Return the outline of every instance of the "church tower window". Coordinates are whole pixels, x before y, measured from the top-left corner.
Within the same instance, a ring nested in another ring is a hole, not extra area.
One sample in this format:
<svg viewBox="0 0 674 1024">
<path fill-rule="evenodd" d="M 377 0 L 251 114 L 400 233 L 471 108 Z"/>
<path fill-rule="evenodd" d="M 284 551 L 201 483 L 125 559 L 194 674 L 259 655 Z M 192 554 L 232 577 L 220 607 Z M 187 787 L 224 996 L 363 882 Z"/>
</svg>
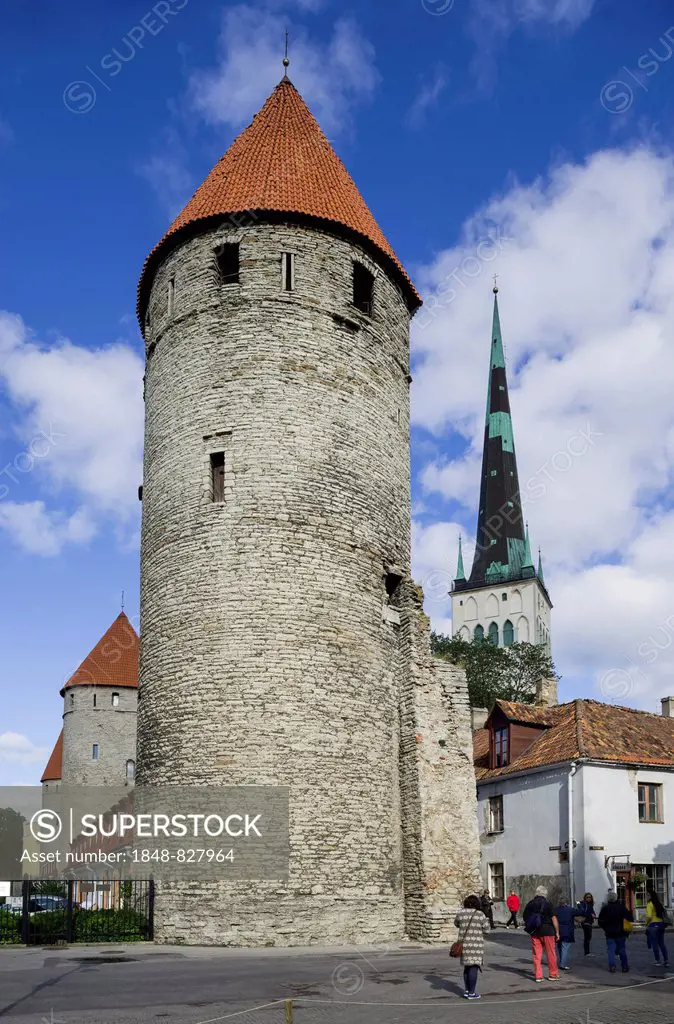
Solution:
<svg viewBox="0 0 674 1024">
<path fill-rule="evenodd" d="M 514 642 L 514 628 L 512 623 L 510 620 L 506 620 L 503 627 L 503 643 L 505 647 L 511 646 Z"/>
<path fill-rule="evenodd" d="M 474 640 L 479 641 L 484 641 L 484 630 L 482 626 L 478 624 L 474 629 L 473 634 Z"/>
<path fill-rule="evenodd" d="M 489 641 L 497 647 L 499 643 L 499 630 L 497 622 L 492 622 L 489 627 L 488 632 Z"/>
</svg>

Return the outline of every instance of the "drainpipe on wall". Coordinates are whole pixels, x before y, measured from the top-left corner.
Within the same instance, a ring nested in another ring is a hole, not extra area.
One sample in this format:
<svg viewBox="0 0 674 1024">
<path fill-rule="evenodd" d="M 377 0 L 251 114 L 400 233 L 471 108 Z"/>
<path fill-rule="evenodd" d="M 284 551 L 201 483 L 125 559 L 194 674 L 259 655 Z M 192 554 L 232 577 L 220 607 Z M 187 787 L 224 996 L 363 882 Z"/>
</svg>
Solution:
<svg viewBox="0 0 674 1024">
<path fill-rule="evenodd" d="M 577 763 L 572 761 L 570 768 L 567 787 L 568 803 L 568 854 L 569 876 L 569 901 L 571 906 L 575 905 L 574 853 L 573 803 L 573 780 L 577 770 Z"/>
</svg>

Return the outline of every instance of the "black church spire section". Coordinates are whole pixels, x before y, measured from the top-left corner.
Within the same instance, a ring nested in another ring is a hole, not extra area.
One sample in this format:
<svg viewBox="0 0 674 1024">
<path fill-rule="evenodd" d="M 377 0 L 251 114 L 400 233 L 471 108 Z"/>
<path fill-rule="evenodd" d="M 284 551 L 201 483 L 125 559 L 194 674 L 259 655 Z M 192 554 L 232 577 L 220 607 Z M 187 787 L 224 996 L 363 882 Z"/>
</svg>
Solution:
<svg viewBox="0 0 674 1024">
<path fill-rule="evenodd" d="M 476 543 L 473 565 L 469 579 L 455 581 L 454 590 L 471 589 L 479 586 L 535 577 L 535 572 L 525 534 L 520 495 L 497 297 L 495 287 L 489 378 Z"/>
</svg>

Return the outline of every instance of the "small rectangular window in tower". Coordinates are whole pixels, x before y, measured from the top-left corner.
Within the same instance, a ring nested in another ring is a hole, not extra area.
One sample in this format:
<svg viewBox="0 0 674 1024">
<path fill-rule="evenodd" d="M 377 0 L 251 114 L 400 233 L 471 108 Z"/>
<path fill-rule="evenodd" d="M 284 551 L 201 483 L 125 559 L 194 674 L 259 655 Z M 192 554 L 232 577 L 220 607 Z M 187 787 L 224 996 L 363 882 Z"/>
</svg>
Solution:
<svg viewBox="0 0 674 1024">
<path fill-rule="evenodd" d="M 175 278 L 171 278 L 168 283 L 168 299 L 167 301 L 168 315 L 172 316 L 174 312 L 175 298 Z"/>
<path fill-rule="evenodd" d="M 211 476 L 212 498 L 212 502 L 224 502 L 225 498 L 225 459 L 224 452 L 217 452 L 210 455 Z"/>
<path fill-rule="evenodd" d="M 113 693 L 111 702 L 113 707 L 118 707 L 119 705 L 119 694 L 117 693 Z"/>
<path fill-rule="evenodd" d="M 353 262 L 353 305 L 362 312 L 370 316 L 372 311 L 374 284 L 374 276 L 367 268 L 358 262 Z"/>
<path fill-rule="evenodd" d="M 290 292 L 294 290 L 294 253 L 282 253 L 282 290 L 286 292 Z"/>
<path fill-rule="evenodd" d="M 92 747 L 92 759 L 94 760 L 98 760 L 99 758 L 99 745 L 97 744 L 93 744 Z"/>
<path fill-rule="evenodd" d="M 95 708 L 97 705 L 97 696 L 95 692 L 93 695 L 93 707 Z"/>
<path fill-rule="evenodd" d="M 234 284 L 239 283 L 240 263 L 238 243 L 225 243 L 216 248 L 215 255 L 221 284 Z"/>
</svg>

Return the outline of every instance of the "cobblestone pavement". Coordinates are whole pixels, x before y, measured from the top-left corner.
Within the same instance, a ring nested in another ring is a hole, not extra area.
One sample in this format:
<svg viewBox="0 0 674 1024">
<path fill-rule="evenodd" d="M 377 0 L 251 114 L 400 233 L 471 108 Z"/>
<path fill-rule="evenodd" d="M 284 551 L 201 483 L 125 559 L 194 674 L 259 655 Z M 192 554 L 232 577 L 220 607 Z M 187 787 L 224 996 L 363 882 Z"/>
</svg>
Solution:
<svg viewBox="0 0 674 1024">
<path fill-rule="evenodd" d="M 473 1020 L 482 1024 L 518 1021 L 534 1024 L 674 1024 L 674 975 L 656 967 L 640 933 L 629 939 L 630 973 L 612 975 L 607 972 L 603 937 L 595 938 L 596 958 L 583 958 L 581 945 L 576 944 L 571 959 L 572 970 L 555 983 L 534 984 L 528 937 L 499 930 L 489 939 L 485 969 L 477 983 L 483 999 L 470 1004 L 462 998 L 461 967 L 449 958 L 446 948 L 403 948 L 332 951 L 237 950 L 121 947 L 113 949 L 72 947 L 68 950 L 0 950 L 0 1017 L 15 1024 L 194 1024 L 285 1024 L 284 1000 L 293 1000 L 293 1024 L 435 1024 Z"/>
</svg>

